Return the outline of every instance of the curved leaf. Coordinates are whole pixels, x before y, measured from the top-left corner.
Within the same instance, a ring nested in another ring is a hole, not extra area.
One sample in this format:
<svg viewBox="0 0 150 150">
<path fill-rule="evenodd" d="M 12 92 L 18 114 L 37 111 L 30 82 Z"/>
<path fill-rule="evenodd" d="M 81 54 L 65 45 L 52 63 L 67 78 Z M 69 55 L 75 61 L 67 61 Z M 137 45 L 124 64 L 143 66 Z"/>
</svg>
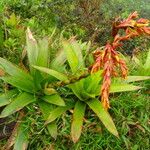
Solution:
<svg viewBox="0 0 150 150">
<path fill-rule="evenodd" d="M 43 100 L 49 103 L 54 104 L 60 106 L 65 106 L 65 103 L 63 99 L 57 94 L 53 94 L 51 95 L 47 95 L 41 98 L 43 99 Z"/>
<path fill-rule="evenodd" d="M 79 81 L 69 85 L 68 86 L 73 92 L 80 100 L 84 100 L 82 96 L 82 92 L 84 88 L 83 87 L 83 80 L 81 80 Z"/>
<path fill-rule="evenodd" d="M 48 41 L 48 39 L 44 38 L 44 39 L 38 41 L 38 55 L 36 65 L 43 67 L 48 67 L 49 57 Z"/>
<path fill-rule="evenodd" d="M 34 68 L 40 71 L 48 74 L 56 78 L 61 81 L 68 81 L 68 80 L 67 76 L 62 73 L 59 72 L 48 68 L 36 66 L 33 66 Z"/>
<path fill-rule="evenodd" d="M 24 80 L 23 78 L 19 78 L 14 76 L 7 76 L 5 77 L 1 77 L 0 79 L 1 79 L 7 83 L 12 84 L 10 85 L 14 85 L 13 86 L 25 91 L 30 93 L 34 93 L 35 91 L 33 82 L 32 82 L 28 80 Z"/>
<path fill-rule="evenodd" d="M 0 94 L 0 107 L 3 106 L 4 106 L 10 103 L 13 97 L 16 96 L 17 92 L 18 94 L 18 90 L 14 89 L 14 90 L 7 91 L 7 92 L 2 94 L 1 96 Z"/>
<path fill-rule="evenodd" d="M 1 68 L 7 73 L 12 76 L 13 76 L 27 80 L 33 81 L 31 80 L 33 80 L 32 77 L 33 76 L 31 76 L 27 73 L 15 65 L 8 61 L 0 57 L 0 68 Z"/>
<path fill-rule="evenodd" d="M 78 57 L 77 56 L 71 45 L 68 41 L 64 40 L 62 44 L 63 44 L 63 48 L 65 52 L 67 59 L 68 62 L 73 73 L 76 73 L 78 69 L 79 65 Z"/>
<path fill-rule="evenodd" d="M 48 124 L 52 122 L 60 116 L 65 112 L 73 107 L 75 105 L 72 103 L 66 103 L 66 106 L 62 107 L 60 106 L 55 109 L 52 111 L 50 113 L 46 122 L 44 123 L 47 124 Z"/>
<path fill-rule="evenodd" d="M 34 96 L 30 94 L 26 93 L 21 93 L 18 97 L 13 100 L 9 105 L 5 107 L 1 113 L 0 118 L 6 117 L 16 112 L 17 111 L 18 111 L 27 105 L 36 101 Z"/>
<path fill-rule="evenodd" d="M 78 59 L 79 64 L 78 68 L 83 69 L 85 68 L 85 65 L 83 57 L 82 52 L 81 44 L 79 43 L 77 43 L 79 42 L 74 39 L 72 39 L 72 41 L 70 43 L 72 48 L 76 54 L 76 55 Z"/>
<path fill-rule="evenodd" d="M 15 139 L 14 149 L 12 150 L 26 150 L 28 145 L 29 140 L 28 142 L 28 140 L 29 136 L 28 138 L 29 134 L 28 130 L 23 127 L 23 126 L 22 124 L 19 128 L 16 136 Z"/>
<path fill-rule="evenodd" d="M 90 100 L 86 102 L 89 106 L 96 114 L 108 130 L 114 135 L 118 137 L 118 133 L 114 123 L 111 117 L 107 111 L 105 110 L 100 101 L 96 99 L 91 99 L 93 100 Z"/>
<path fill-rule="evenodd" d="M 61 50 L 57 52 L 59 53 L 57 53 L 55 58 L 51 61 L 50 68 L 51 68 L 57 71 L 63 72 L 65 69 L 65 65 L 64 64 L 66 60 L 65 52 L 61 49 Z"/>
<path fill-rule="evenodd" d="M 39 104 L 39 106 L 44 118 L 44 120 L 48 120 L 47 119 L 50 113 L 55 107 L 48 103 L 43 101 L 41 101 L 37 104 Z M 57 126 L 55 121 L 52 122 L 47 125 L 47 128 L 51 136 L 55 139 L 56 139 L 57 135 Z"/>
<path fill-rule="evenodd" d="M 75 105 L 74 111 L 73 114 L 73 119 L 71 127 L 71 136 L 74 143 L 76 143 L 78 140 L 81 134 L 83 122 L 84 115 L 86 107 L 86 104 L 80 101 L 77 101 Z"/>
<path fill-rule="evenodd" d="M 112 84 L 110 88 L 110 93 L 121 92 L 132 91 L 141 89 L 142 87 L 131 85 L 133 84 L 119 84 L 115 83 L 117 84 Z"/>
<path fill-rule="evenodd" d="M 34 68 L 33 70 L 32 65 L 36 65 L 38 56 L 38 47 L 37 42 L 34 38 L 29 28 L 27 28 L 26 35 L 26 47 L 28 58 L 29 63 L 30 67 L 30 70 L 33 75 L 34 75 Z"/>
<path fill-rule="evenodd" d="M 126 80 L 124 81 L 130 82 L 141 81 L 150 79 L 150 76 L 128 76 Z"/>
</svg>

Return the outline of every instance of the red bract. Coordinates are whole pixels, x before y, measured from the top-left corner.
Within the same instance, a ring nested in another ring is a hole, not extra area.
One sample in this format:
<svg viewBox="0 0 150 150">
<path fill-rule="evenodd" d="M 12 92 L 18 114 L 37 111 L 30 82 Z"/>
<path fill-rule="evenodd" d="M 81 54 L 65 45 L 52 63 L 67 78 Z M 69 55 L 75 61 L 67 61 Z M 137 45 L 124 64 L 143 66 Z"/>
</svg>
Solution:
<svg viewBox="0 0 150 150">
<path fill-rule="evenodd" d="M 138 34 L 136 34 L 137 36 L 143 34 L 149 34 L 150 30 L 148 26 L 149 26 L 149 20 L 147 19 L 141 18 L 137 20 L 136 19 L 138 16 L 137 12 L 132 13 L 131 16 L 130 14 L 128 18 L 122 21 L 118 21 L 118 19 L 114 22 L 113 27 L 112 34 L 114 38 L 117 34 L 119 30 L 120 29 L 129 30 L 130 28 L 130 31 L 133 31 L 133 35 L 136 31 Z"/>
<path fill-rule="evenodd" d="M 143 35 L 150 35 L 150 27 L 148 27 L 149 23 L 149 20 L 141 18 L 142 19 L 134 20 L 138 18 L 138 14 L 139 13 L 135 12 L 131 14 L 130 14 L 128 18 L 122 21 L 115 21 L 113 25 L 112 34 L 114 38 L 114 39 L 111 43 L 107 43 L 103 51 L 99 50 L 100 49 L 96 50 L 93 54 L 95 59 L 95 62 L 92 67 L 91 72 L 92 73 L 96 72 L 101 69 L 103 69 L 103 81 L 100 93 L 101 95 L 101 100 L 103 105 L 106 109 L 110 108 L 109 101 L 109 95 L 111 82 L 111 78 L 114 77 L 119 76 L 123 78 L 125 78 L 127 77 L 128 69 L 124 60 L 120 59 L 118 52 L 116 50 L 123 45 L 122 41 L 125 41 L 138 36 Z M 120 36 L 118 33 L 120 29 L 122 29 L 125 31 L 124 35 Z"/>
<path fill-rule="evenodd" d="M 124 79 L 127 75 L 127 68 L 125 62 L 119 58 L 119 55 L 115 50 L 114 46 L 109 43 L 108 42 L 103 51 L 98 50 L 96 51 L 95 51 L 94 55 L 96 59 L 95 62 L 95 63 L 92 68 L 91 73 L 97 72 L 98 70 L 103 69 L 103 82 L 101 90 L 101 100 L 104 107 L 105 108 L 107 109 L 110 108 L 109 101 L 109 94 L 111 82 L 111 77 L 115 77 L 119 75 L 117 74 L 120 74 L 118 71 L 118 67 L 120 68 L 121 75 Z"/>
</svg>

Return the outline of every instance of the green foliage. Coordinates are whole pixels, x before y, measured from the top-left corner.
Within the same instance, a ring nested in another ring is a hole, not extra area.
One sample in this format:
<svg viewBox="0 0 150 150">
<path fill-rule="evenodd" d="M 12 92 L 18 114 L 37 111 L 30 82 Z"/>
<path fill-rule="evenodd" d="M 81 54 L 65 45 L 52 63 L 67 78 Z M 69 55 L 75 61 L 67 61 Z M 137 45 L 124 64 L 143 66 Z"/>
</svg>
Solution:
<svg viewBox="0 0 150 150">
<path fill-rule="evenodd" d="M 118 137 L 118 134 L 115 126 L 110 116 L 107 111 L 103 108 L 101 103 L 97 97 L 97 92 L 100 87 L 102 78 L 100 76 L 102 72 L 100 71 L 94 74 L 88 74 L 85 62 L 86 62 L 83 52 L 82 43 L 78 42 L 74 39 L 68 41 L 62 40 L 63 55 L 65 55 L 65 61 L 56 57 L 57 60 L 59 60 L 58 67 L 60 63 L 64 69 L 59 72 L 48 67 L 55 63 L 55 58 L 49 63 L 48 41 L 45 39 L 38 41 L 35 40 L 30 30 L 28 28 L 27 33 L 27 44 L 26 48 L 29 62 L 29 72 L 27 72 L 4 59 L 0 57 L 0 67 L 5 71 L 6 75 L 0 78 L 8 83 L 12 85 L 15 91 L 17 88 L 17 92 L 11 94 L 11 91 L 6 93 L 6 97 L 3 93 L 1 97 L 2 101 L 1 106 L 6 105 L 0 116 L 2 118 L 10 115 L 22 109 L 25 110 L 29 107 L 34 107 L 32 106 L 37 105 L 43 115 L 43 119 L 48 130 L 52 137 L 56 138 L 57 134 L 57 127 L 56 122 L 59 117 L 67 111 L 73 108 L 73 119 L 71 131 L 72 138 L 74 142 L 77 142 L 81 134 L 84 114 L 87 105 L 91 108 L 100 119 L 107 129 L 112 133 Z M 136 90 L 140 88 L 131 84 L 126 83 L 126 86 L 122 86 L 118 85 L 121 81 L 117 79 L 112 86 L 112 92 L 120 92 L 134 90 Z M 71 93 L 67 96 L 65 93 L 61 93 L 61 90 L 65 90 Z M 18 141 L 20 137 L 16 137 L 16 142 L 23 144 L 23 141 Z M 17 135 L 20 136 L 21 132 Z M 131 81 L 134 81 L 133 77 Z M 43 57 L 45 59 L 43 62 Z M 128 90 L 126 88 L 128 85 Z M 10 98 L 12 100 L 9 102 Z"/>
<path fill-rule="evenodd" d="M 41 44 L 41 40 L 38 45 L 36 41 L 33 37 L 31 33 L 29 29 L 28 28 L 27 39 L 27 52 L 29 61 L 30 71 L 29 73 L 28 73 L 22 69 L 14 65 L 8 61 L 2 58 L 0 58 L 0 67 L 5 71 L 6 75 L 7 76 L 1 77 L 3 81 L 12 85 L 14 90 L 11 90 L 1 95 L 1 106 L 7 105 L 3 110 L 1 113 L 0 117 L 2 118 L 10 115 L 24 108 L 24 107 L 28 107 L 29 104 L 34 103 L 39 104 L 41 108 L 42 106 L 42 101 L 48 105 L 50 104 L 48 103 L 64 106 L 65 104 L 61 97 L 60 97 L 58 93 L 56 94 L 50 95 L 52 93 L 48 92 L 49 96 L 44 94 L 44 89 L 41 89 L 42 85 L 41 83 L 44 79 L 43 75 L 41 74 L 31 66 L 35 65 L 39 65 L 42 67 L 48 67 L 48 61 L 49 57 L 48 53 L 44 53 L 49 50 L 47 45 L 45 44 L 49 42 L 45 39 Z M 52 125 L 48 126 L 47 125 L 48 129 L 54 138 L 55 137 L 56 137 L 55 133 L 51 131 L 51 126 L 52 126 L 54 130 L 56 128 L 53 123 Z M 21 133 L 18 133 L 18 135 L 16 141 L 18 143 L 25 144 L 21 142 L 23 141 L 18 141 Z M 40 57 L 47 59 L 44 62 Z M 45 117 L 45 111 L 43 111 L 44 115 L 44 119 Z M 33 50 L 38 52 L 34 53 Z M 35 86 L 39 84 L 39 87 Z M 24 146 L 19 144 L 18 146 Z M 15 143 L 15 147 L 17 146 Z M 45 42 L 44 44 L 42 43 Z"/>
<path fill-rule="evenodd" d="M 93 99 L 87 102 L 87 103 L 91 109 L 95 112 L 100 119 L 108 130 L 113 134 L 118 137 L 118 133 L 113 121 L 106 110 L 105 110 L 99 100 L 95 99 Z"/>
<path fill-rule="evenodd" d="M 11 91 L 7 91 L 7 92 L 0 95 L 0 107 L 4 106 L 10 103 L 11 102 L 11 98 L 12 98 L 17 94 L 17 90 L 9 90 Z"/>
<path fill-rule="evenodd" d="M 138 10 L 143 17 L 149 18 L 149 2 L 146 0 L 136 2 L 132 0 L 125 1 L 121 0 L 107 0 L 101 2 L 97 0 L 90 1 L 80 0 L 75 1 L 71 0 L 48 0 L 44 1 L 38 0 L 6 0 L 0 0 L 0 58 L 0 68 L 4 69 L 6 73 L 6 77 L 1 77 L 0 86 L 0 107 L 4 106 L 1 116 L 3 117 L 14 112 L 10 117 L 16 120 L 21 108 L 25 114 L 22 120 L 18 120 L 21 124 L 17 131 L 14 141 L 14 149 L 30 149 L 48 149 L 50 144 L 50 149 L 106 149 L 149 149 L 149 95 L 140 91 L 135 93 L 133 92 L 127 93 L 127 91 L 132 91 L 140 89 L 144 85 L 136 86 L 130 83 L 136 81 L 149 80 L 149 52 L 147 59 L 143 62 L 146 57 L 137 59 L 135 57 L 136 66 L 134 63 L 134 69 L 132 74 L 137 76 L 130 76 L 124 81 L 118 79 L 113 81 L 111 88 L 111 93 L 116 93 L 111 99 L 111 103 L 113 107 L 110 111 L 120 136 L 120 138 L 116 138 L 107 132 L 101 125 L 98 119 L 114 134 L 117 135 L 117 132 L 109 115 L 101 106 L 101 104 L 98 100 L 101 82 L 101 71 L 90 76 L 87 71 L 87 66 L 92 64 L 93 59 L 89 53 L 89 49 L 95 49 L 95 47 L 89 47 L 94 44 L 99 45 L 104 45 L 106 41 L 110 39 L 110 28 L 112 22 L 116 16 L 120 16 L 124 18 L 132 11 Z M 123 47 L 126 53 L 131 54 L 131 50 L 137 45 L 139 49 L 145 49 L 149 42 L 148 40 L 136 39 Z M 52 34 L 50 38 L 45 38 L 37 41 L 33 38 L 29 38 L 29 29 L 25 49 L 25 29 L 29 26 L 39 36 Z M 68 41 L 56 36 L 60 32 L 65 37 L 69 37 L 74 34 L 83 41 L 92 40 L 88 43 L 74 40 Z M 23 60 L 25 64 L 26 69 L 18 67 L 3 59 L 6 58 L 17 64 Z M 29 64 L 24 58 L 25 54 L 27 49 Z M 71 129 L 71 137 L 73 141 L 78 143 L 72 145 L 69 134 Z M 59 130 L 59 135 L 56 141 L 52 140 L 49 134 L 56 140 Z M 1 148 L 3 143 L 1 141 L 0 146 Z M 112 124 L 108 126 L 108 121 Z M 94 115 L 90 109 L 96 114 Z M 82 135 L 79 142 L 80 135 Z"/>
<path fill-rule="evenodd" d="M 21 110 L 21 109 L 27 105 L 29 105 L 31 103 L 35 102 L 36 100 L 33 95 L 26 93 L 22 93 L 18 95 L 17 98 L 13 99 L 13 101 L 5 107 L 3 111 L 1 113 L 0 117 L 3 118 L 8 116 L 16 112 L 17 111 Z"/>
<path fill-rule="evenodd" d="M 29 137 L 27 129 L 26 130 L 22 124 L 21 124 L 19 128 L 18 129 L 17 136 L 15 140 L 14 149 L 15 150 L 22 150 L 20 149 L 25 150 L 26 150 L 28 146 L 28 135 Z"/>
<path fill-rule="evenodd" d="M 14 13 L 10 13 L 6 11 L 6 12 L 4 11 L 1 15 L 0 26 L 1 24 L 0 32 L 1 42 L 0 51 L 0 55 L 4 57 L 6 57 L 11 60 L 13 60 L 14 57 L 15 59 L 16 53 L 19 57 L 20 56 L 23 48 L 22 45 L 24 42 L 25 36 L 24 31 L 24 26 L 22 25 L 20 17 L 15 15 Z M 18 59 L 17 59 L 18 57 L 14 60 L 19 61 Z"/>
<path fill-rule="evenodd" d="M 80 137 L 82 130 L 84 116 L 86 107 L 86 104 L 80 101 L 77 101 L 74 108 L 73 119 L 71 129 L 71 134 L 73 142 L 76 143 Z"/>
<path fill-rule="evenodd" d="M 139 58 L 135 56 L 133 58 L 134 63 L 135 61 L 136 67 L 138 67 L 138 74 L 142 75 L 143 76 L 149 76 L 150 74 L 150 51 L 149 49 L 145 57 L 145 61 L 143 63 L 142 58 Z"/>
</svg>

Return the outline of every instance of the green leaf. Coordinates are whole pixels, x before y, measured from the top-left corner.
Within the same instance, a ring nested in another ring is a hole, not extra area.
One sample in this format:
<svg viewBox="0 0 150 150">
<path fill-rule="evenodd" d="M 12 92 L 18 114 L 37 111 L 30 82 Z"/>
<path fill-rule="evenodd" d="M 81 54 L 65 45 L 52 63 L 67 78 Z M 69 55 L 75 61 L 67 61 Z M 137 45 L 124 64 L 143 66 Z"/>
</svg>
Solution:
<svg viewBox="0 0 150 150">
<path fill-rule="evenodd" d="M 26 93 L 21 93 L 18 97 L 13 100 L 9 105 L 4 108 L 0 116 L 0 118 L 6 117 L 16 112 L 17 111 L 18 111 L 29 104 L 34 102 L 36 101 L 34 96 L 30 94 Z"/>
<path fill-rule="evenodd" d="M 59 51 L 58 52 L 56 55 L 56 56 L 52 61 L 50 65 L 50 69 L 51 67 L 52 69 L 60 72 L 64 72 L 65 68 L 64 62 L 65 64 L 66 61 L 66 57 L 65 53 L 62 49 Z"/>
<path fill-rule="evenodd" d="M 96 94 L 95 96 L 95 93 L 91 93 L 87 91 L 87 87 L 86 89 L 84 83 L 85 85 L 85 80 L 88 78 L 84 78 L 86 79 L 83 79 L 79 81 L 69 85 L 68 86 L 78 98 L 82 101 L 88 100 L 90 98 L 95 98 Z M 94 86 L 93 88 L 96 90 Z M 90 86 L 90 81 L 89 84 Z M 97 87 L 96 84 L 95 86 Z"/>
<path fill-rule="evenodd" d="M 31 66 L 36 65 L 44 67 L 47 67 L 48 65 L 49 55 L 48 44 L 48 40 L 45 38 L 41 40 L 40 40 L 37 42 L 34 38 L 29 28 L 27 29 L 26 40 L 26 45 L 28 46 L 26 46 L 28 57 L 30 69 L 32 75 L 34 79 L 34 83 L 37 90 L 40 90 L 41 88 L 40 82 L 41 83 L 43 79 L 43 78 L 40 72 L 36 70 Z"/>
<path fill-rule="evenodd" d="M 62 44 L 63 44 L 63 48 L 65 52 L 67 59 L 68 62 L 70 66 L 73 73 L 76 73 L 78 69 L 79 65 L 78 57 L 77 56 L 74 50 L 69 42 L 64 40 Z"/>
<path fill-rule="evenodd" d="M 141 89 L 142 87 L 131 85 L 133 84 L 122 84 L 118 83 L 120 84 L 115 83 L 117 84 L 112 84 L 110 88 L 110 93 L 121 92 L 132 91 Z"/>
<path fill-rule="evenodd" d="M 18 130 L 17 135 L 15 138 L 15 142 L 13 150 L 26 150 L 28 146 L 29 141 L 28 140 L 29 136 L 28 138 L 29 134 L 28 130 L 23 127 L 23 125 L 21 125 Z"/>
<path fill-rule="evenodd" d="M 78 65 L 78 69 L 81 68 L 79 69 L 84 69 L 85 67 L 84 61 L 82 53 L 82 50 L 80 45 L 76 40 L 72 40 L 70 43 L 73 50 L 75 52 L 78 59 L 79 64 Z"/>
<path fill-rule="evenodd" d="M 32 76 L 31 76 L 27 73 L 10 62 L 0 57 L 0 65 L 3 70 L 10 75 L 14 77 L 19 78 L 23 80 L 28 80 L 28 82 L 32 82 L 33 80 Z"/>
<path fill-rule="evenodd" d="M 44 119 L 45 120 L 47 120 L 48 117 L 51 112 L 55 107 L 48 103 L 43 101 L 40 101 L 39 104 L 40 109 L 42 112 Z M 57 135 L 57 126 L 55 121 L 52 122 L 47 125 L 47 128 L 51 136 L 55 139 L 56 139 Z"/>
<path fill-rule="evenodd" d="M 82 96 L 82 92 L 84 88 L 83 87 L 83 80 L 81 80 L 79 81 L 69 85 L 68 86 L 73 92 L 80 100 L 84 101 L 84 98 Z"/>
<path fill-rule="evenodd" d="M 75 105 L 72 103 L 66 103 L 66 106 L 60 106 L 55 109 L 54 110 L 50 112 L 50 114 L 46 122 L 44 123 L 47 124 L 48 124 L 52 122 L 60 116 L 65 112 L 73 107 Z"/>
<path fill-rule="evenodd" d="M 29 28 L 27 28 L 26 35 L 26 48 L 29 62 L 30 68 L 31 73 L 34 74 L 34 68 L 33 70 L 32 65 L 36 65 L 38 56 L 38 47 L 37 42 L 34 38 Z"/>
<path fill-rule="evenodd" d="M 145 70 L 149 70 L 150 73 L 150 50 L 149 50 L 146 60 L 145 65 L 144 63 L 144 68 Z"/>
<path fill-rule="evenodd" d="M 128 76 L 126 80 L 124 81 L 130 82 L 141 81 L 150 79 L 150 76 Z"/>
<path fill-rule="evenodd" d="M 114 135 L 118 137 L 118 133 L 114 123 L 111 117 L 107 111 L 105 110 L 100 101 L 96 99 L 91 99 L 93 100 L 90 100 L 86 102 L 89 106 L 96 114 L 108 130 L 109 131 Z"/>
<path fill-rule="evenodd" d="M 71 136 L 74 143 L 76 143 L 80 137 L 82 129 L 84 115 L 86 107 L 86 104 L 80 101 L 77 101 L 75 105 L 74 111 L 73 114 L 73 119 L 71 127 Z"/>
<path fill-rule="evenodd" d="M 135 86 L 131 84 L 123 83 L 112 83 L 110 89 L 110 93 L 113 93 L 126 92 L 138 90 L 143 88 L 144 87 Z M 98 88 L 97 89 L 95 92 L 97 97 L 100 93 L 101 86 Z"/>
<path fill-rule="evenodd" d="M 33 82 L 32 82 L 28 80 L 23 80 L 25 79 L 18 78 L 14 76 L 8 76 L 10 77 L 5 76 L 7 77 L 1 77 L 0 79 L 1 79 L 7 83 L 8 83 L 22 90 L 30 93 L 34 93 L 35 91 Z"/>
<path fill-rule="evenodd" d="M 48 45 L 48 41 L 45 37 L 44 39 L 38 41 L 38 54 L 37 61 L 36 65 L 43 67 L 48 67 L 49 54 Z"/>
<path fill-rule="evenodd" d="M 32 76 L 31 76 L 27 73 L 21 69 L 17 67 L 10 62 L 2 58 L 0 58 L 0 65 L 5 72 L 11 76 L 9 77 L 1 77 L 1 79 L 8 83 L 9 83 L 17 87 L 21 87 L 19 88 L 24 89 L 29 92 L 29 91 L 32 92 L 34 91 L 35 87 L 34 85 Z"/>
<path fill-rule="evenodd" d="M 39 106 L 43 116 L 44 120 L 46 120 L 51 112 L 52 111 L 57 107 L 53 105 L 44 101 L 40 100 L 39 99 L 38 104 Z"/>
<path fill-rule="evenodd" d="M 17 26 L 19 19 L 20 18 L 16 18 L 18 17 L 13 13 L 9 16 L 11 17 L 7 20 L 6 21 L 7 26 L 12 27 L 13 27 Z"/>
<path fill-rule="evenodd" d="M 92 74 L 91 75 L 84 79 L 84 89 L 88 92 L 86 93 L 91 93 L 92 94 L 93 92 L 93 95 L 98 88 L 99 90 L 100 82 L 102 79 L 102 70 L 101 70 L 97 72 Z"/>
<path fill-rule="evenodd" d="M 58 134 L 57 130 L 57 126 L 55 121 L 52 122 L 47 125 L 47 127 L 48 131 L 51 136 L 55 139 L 56 139 Z"/>
<path fill-rule="evenodd" d="M 19 92 L 15 89 L 13 90 L 7 91 L 7 92 L 2 94 L 1 96 L 0 94 L 0 107 L 4 106 L 10 103 L 13 97 L 17 95 L 16 94 Z"/>
<path fill-rule="evenodd" d="M 43 99 L 43 100 L 49 103 L 54 104 L 60 106 L 65 106 L 65 103 L 63 99 L 57 94 L 53 94 L 51 95 L 47 95 L 41 98 Z"/>
<path fill-rule="evenodd" d="M 48 68 L 36 66 L 32 66 L 35 68 L 40 71 L 48 74 L 56 78 L 61 81 L 68 81 L 68 80 L 67 76 L 62 73 L 56 71 Z"/>
</svg>

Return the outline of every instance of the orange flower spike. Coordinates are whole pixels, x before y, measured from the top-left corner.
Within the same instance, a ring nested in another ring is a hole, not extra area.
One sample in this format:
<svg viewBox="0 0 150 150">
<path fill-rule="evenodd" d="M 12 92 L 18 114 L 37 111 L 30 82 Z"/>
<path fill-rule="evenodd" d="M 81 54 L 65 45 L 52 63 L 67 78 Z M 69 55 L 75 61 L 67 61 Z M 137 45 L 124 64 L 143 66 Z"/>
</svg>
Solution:
<svg viewBox="0 0 150 150">
<path fill-rule="evenodd" d="M 128 69 L 124 60 L 120 60 L 120 62 L 119 62 L 122 75 L 123 78 L 125 79 L 126 78 L 128 73 Z"/>
<path fill-rule="evenodd" d="M 138 20 L 136 26 L 139 27 L 144 27 L 149 26 L 149 23 L 150 21 L 147 19 L 142 18 Z"/>
<path fill-rule="evenodd" d="M 101 101 L 103 105 L 104 108 L 106 109 L 110 108 L 109 101 L 109 96 L 111 81 L 111 77 L 115 77 L 118 76 L 119 72 L 121 72 L 120 76 L 122 76 L 122 78 L 126 78 L 128 73 L 128 69 L 124 60 L 120 59 L 119 56 L 118 52 L 116 50 L 124 44 L 122 42 L 131 39 L 129 38 L 134 38 L 134 37 L 146 34 L 146 35 L 150 35 L 150 30 L 149 23 L 150 21 L 142 18 L 138 20 L 134 20 L 138 17 L 138 13 L 137 12 L 133 12 L 135 13 L 130 14 L 128 18 L 122 21 L 121 21 L 118 19 L 114 22 L 112 32 L 114 39 L 112 43 L 107 43 L 103 51 L 98 50 L 94 52 L 95 62 L 93 66 L 92 65 L 91 73 L 96 72 L 100 69 L 102 68 L 103 70 L 103 81 L 101 89 Z M 119 29 L 121 29 L 125 30 L 125 34 L 122 36 L 121 37 L 118 33 Z M 118 68 L 119 66 L 119 70 L 118 72 Z"/>
<path fill-rule="evenodd" d="M 137 12 L 133 12 L 135 13 L 130 14 L 128 18 L 120 22 L 121 23 L 117 26 L 115 27 L 117 28 L 121 28 L 126 29 L 128 27 L 134 27 L 136 25 L 136 21 L 132 19 L 136 19 L 138 17 L 138 13 Z"/>
<path fill-rule="evenodd" d="M 103 107 L 107 110 L 109 107 L 110 109 L 109 100 L 109 94 L 111 82 L 111 78 L 113 70 L 113 61 L 111 55 L 112 55 L 111 52 L 112 46 L 108 43 L 105 48 L 106 56 L 105 54 L 104 60 L 104 64 L 103 69 L 104 67 L 103 78 L 103 82 L 101 90 L 101 100 Z"/>
<path fill-rule="evenodd" d="M 143 30 L 145 34 L 150 35 L 150 27 L 143 27 L 142 30 Z"/>
<path fill-rule="evenodd" d="M 138 13 L 135 11 L 134 13 L 130 14 L 128 18 L 122 21 L 118 20 L 121 18 L 118 17 L 113 24 L 112 32 L 112 36 L 115 37 L 118 33 L 119 29 L 124 29 L 125 31 L 127 27 L 134 27 L 136 23 L 136 21 L 132 19 L 134 19 L 138 17 Z"/>
<path fill-rule="evenodd" d="M 136 10 L 135 12 L 134 12 L 131 14 L 129 16 L 126 20 L 136 19 L 139 15 Z"/>
</svg>

